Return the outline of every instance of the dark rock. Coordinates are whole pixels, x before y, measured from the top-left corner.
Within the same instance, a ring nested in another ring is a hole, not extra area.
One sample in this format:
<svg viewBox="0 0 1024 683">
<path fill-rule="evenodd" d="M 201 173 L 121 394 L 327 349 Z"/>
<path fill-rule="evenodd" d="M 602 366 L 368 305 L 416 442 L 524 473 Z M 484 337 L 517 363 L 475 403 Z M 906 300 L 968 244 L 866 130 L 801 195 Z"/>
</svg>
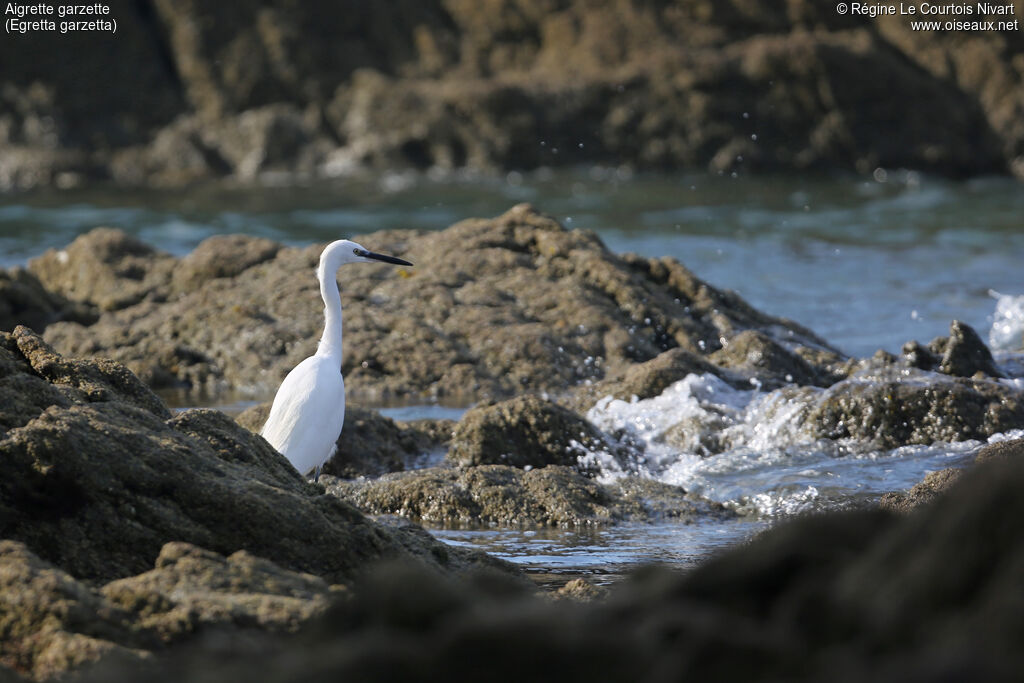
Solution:
<svg viewBox="0 0 1024 683">
<path fill-rule="evenodd" d="M 185 543 L 167 543 L 158 555 L 155 568 L 138 576 L 117 580 L 98 588 L 89 586 L 33 554 L 23 543 L 0 540 L 0 603 L 5 637 L 0 643 L 0 663 L 39 680 L 51 679 L 99 660 L 142 661 L 152 652 L 195 637 L 197 633 L 249 631 L 255 633 L 288 633 L 326 611 L 333 593 L 319 577 L 288 571 L 241 550 L 227 558 Z"/>
<path fill-rule="evenodd" d="M 1008 459 L 1012 459 L 1024 457 L 1024 439 L 1012 439 L 1014 440 L 1001 441 L 989 444 L 981 448 L 975 456 L 975 460 L 980 463 L 991 460 Z"/>
<path fill-rule="evenodd" d="M 430 420 L 401 425 L 375 411 L 347 405 L 343 429 L 337 443 L 337 452 L 324 466 L 323 473 L 343 478 L 366 476 L 377 476 L 384 473 L 402 471 L 442 457 L 455 423 L 447 420 Z M 235 418 L 237 423 L 258 434 L 269 415 L 270 403 L 265 403 L 247 409 Z"/>
<path fill-rule="evenodd" d="M 85 302 L 103 311 L 118 310 L 137 303 L 148 296 L 164 297 L 175 260 L 170 255 L 162 253 L 114 228 L 97 228 L 77 238 L 66 248 L 59 250 L 51 249 L 29 263 L 29 270 L 49 290 L 76 302 Z"/>
<path fill-rule="evenodd" d="M 930 503 L 935 500 L 953 486 L 963 473 L 963 469 L 951 468 L 945 468 L 928 474 L 922 481 L 915 485 L 907 493 L 897 492 L 891 492 L 883 495 L 879 502 L 881 508 L 895 512 L 905 513 Z"/>
<path fill-rule="evenodd" d="M 4 413 L 5 435 L 0 442 L 0 537 L 22 541 L 41 558 L 81 579 L 106 580 L 127 576 L 151 568 L 165 542 L 185 541 L 226 555 L 244 549 L 289 569 L 314 573 L 333 583 L 349 581 L 358 569 L 374 558 L 410 556 L 402 540 L 370 522 L 351 506 L 309 484 L 263 440 L 214 410 L 193 410 L 171 416 L 155 396 L 122 367 L 112 361 L 64 360 L 32 333 L 19 327 L 13 336 L 3 333 L 0 353 L 3 387 L 12 394 L 19 388 L 28 388 L 28 401 L 15 397 L 16 408 Z M 476 561 L 462 551 L 446 551 L 447 567 L 466 566 Z M 433 554 L 422 559 L 436 563 Z M 43 378 L 52 389 L 42 388 Z"/>
<path fill-rule="evenodd" d="M 460 466 L 491 464 L 509 465 L 515 467 L 543 467 L 550 465 L 578 466 L 580 457 L 592 452 L 617 450 L 618 446 L 587 421 L 563 407 L 532 395 L 526 395 L 495 404 L 472 408 L 455 426 L 448 457 L 451 462 Z"/>
<path fill-rule="evenodd" d="M 491 220 L 466 220 L 440 233 L 388 232 L 357 238 L 369 247 L 431 265 L 428 269 L 362 266 L 341 272 L 346 333 L 343 369 L 350 398 L 378 402 L 389 397 L 442 398 L 460 402 L 517 395 L 527 391 L 563 392 L 582 381 L 617 375 L 674 347 L 700 355 L 719 349 L 721 341 L 748 329 L 767 330 L 789 346 L 827 349 L 825 343 L 797 324 L 757 312 L 735 294 L 713 289 L 674 260 L 612 255 L 591 232 L 569 231 L 525 204 Z M 302 249 L 281 248 L 272 259 L 256 262 L 231 278 L 215 277 L 163 304 L 154 299 L 167 285 L 166 271 L 187 272 L 187 267 L 154 255 L 143 281 L 156 288 L 150 300 L 104 314 L 94 326 L 56 323 L 46 329 L 46 339 L 67 355 L 110 357 L 123 363 L 153 386 L 184 386 L 199 390 L 237 389 L 270 394 L 291 368 L 313 352 L 323 326 L 323 307 L 314 273 L 321 247 Z M 131 292 L 131 284 L 110 278 L 117 292 Z M 104 302 L 114 296 L 97 287 L 96 294 Z M 79 238 L 87 243 L 109 234 Z M 456 250 L 463 258 L 448 258 Z"/>
<path fill-rule="evenodd" d="M 237 643 L 232 657 L 211 643 L 137 668 L 99 671 L 86 680 L 120 681 L 233 680 L 291 681 L 299 670 L 308 678 L 366 680 L 475 680 L 483 669 L 495 681 L 539 680 L 557 668 L 560 678 L 570 682 L 694 680 L 818 681 L 1015 680 L 1024 665 L 1020 644 L 1024 517 L 1024 460 L 1013 460 L 977 467 L 932 504 L 906 516 L 871 510 L 805 516 L 777 526 L 687 572 L 646 569 L 613 589 L 607 599 L 587 604 L 538 600 L 507 582 L 460 583 L 412 567 L 380 566 L 353 589 L 354 599 L 330 611 L 317 627 L 290 639 L 264 638 L 254 644 Z"/>
<path fill-rule="evenodd" d="M 11 331 L 19 324 L 41 331 L 51 323 L 66 320 L 82 323 L 87 325 L 96 321 L 99 314 L 88 305 L 77 302 L 72 302 L 59 295 L 45 289 L 36 277 L 24 268 L 17 267 L 7 271 L 0 270 L 0 330 Z"/>
<path fill-rule="evenodd" d="M 979 372 L 990 377 L 1004 377 L 997 367 L 991 353 L 974 329 L 964 323 L 955 320 L 951 323 L 949 340 L 945 347 L 939 367 L 940 371 L 953 376 L 970 377 Z"/>
<path fill-rule="evenodd" d="M 866 381 L 858 379 L 845 380 L 831 387 L 806 418 L 812 436 L 833 439 L 850 437 L 875 443 L 882 448 L 892 448 L 909 444 L 929 444 L 939 441 L 955 442 L 971 439 L 984 439 L 994 434 L 1024 427 L 1024 393 L 994 381 L 961 379 L 941 380 L 931 376 L 924 382 L 889 380 Z"/>
<path fill-rule="evenodd" d="M 681 488 L 646 480 L 624 478 L 609 485 L 600 484 L 572 468 L 554 465 L 526 471 L 505 465 L 483 465 L 464 469 L 431 468 L 386 475 L 374 480 L 346 481 L 334 478 L 326 480 L 327 490 L 370 514 L 394 514 L 433 524 L 483 526 L 585 526 L 623 521 L 648 521 L 668 518 L 687 521 L 709 514 L 726 514 L 722 507 L 691 497 Z"/>
</svg>

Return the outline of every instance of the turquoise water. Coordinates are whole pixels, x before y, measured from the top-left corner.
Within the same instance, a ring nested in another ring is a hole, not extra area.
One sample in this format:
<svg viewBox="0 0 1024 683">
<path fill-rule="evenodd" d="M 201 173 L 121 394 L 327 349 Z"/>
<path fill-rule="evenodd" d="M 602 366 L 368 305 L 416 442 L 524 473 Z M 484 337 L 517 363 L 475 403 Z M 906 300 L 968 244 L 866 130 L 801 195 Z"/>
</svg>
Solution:
<svg viewBox="0 0 1024 683">
<path fill-rule="evenodd" d="M 305 244 L 392 228 L 441 229 L 463 218 L 497 215 L 516 202 L 529 201 L 570 227 L 596 230 L 613 251 L 674 256 L 713 285 L 736 290 L 757 308 L 802 322 L 851 355 L 869 355 L 880 347 L 893 351 L 910 338 L 926 341 L 947 332 L 951 319 L 962 319 L 984 333 L 990 327 L 995 301 L 989 293 L 1024 294 L 1024 192 L 1019 182 L 1004 178 L 954 182 L 907 173 L 890 173 L 884 183 L 856 178 L 735 178 L 712 176 L 635 176 L 618 170 L 600 169 L 433 180 L 423 176 L 401 175 L 307 188 L 235 189 L 219 186 L 172 192 L 97 190 L 0 197 L 0 266 L 17 265 L 98 225 L 117 226 L 169 252 L 182 255 L 210 235 L 237 232 L 264 236 L 291 244 Z"/>
</svg>

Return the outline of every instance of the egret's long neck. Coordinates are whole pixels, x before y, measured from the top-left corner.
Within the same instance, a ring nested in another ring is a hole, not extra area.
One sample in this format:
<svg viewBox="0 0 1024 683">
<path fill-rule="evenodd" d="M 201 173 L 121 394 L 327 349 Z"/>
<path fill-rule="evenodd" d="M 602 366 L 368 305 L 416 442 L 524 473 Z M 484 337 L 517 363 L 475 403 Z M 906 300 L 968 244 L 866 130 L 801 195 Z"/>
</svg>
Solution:
<svg viewBox="0 0 1024 683">
<path fill-rule="evenodd" d="M 342 312 L 340 295 L 336 279 L 336 269 L 327 267 L 321 262 L 318 268 L 318 273 L 321 295 L 325 304 L 325 324 L 324 331 L 317 349 L 317 355 L 330 357 L 337 360 L 340 369 L 342 357 Z"/>
</svg>

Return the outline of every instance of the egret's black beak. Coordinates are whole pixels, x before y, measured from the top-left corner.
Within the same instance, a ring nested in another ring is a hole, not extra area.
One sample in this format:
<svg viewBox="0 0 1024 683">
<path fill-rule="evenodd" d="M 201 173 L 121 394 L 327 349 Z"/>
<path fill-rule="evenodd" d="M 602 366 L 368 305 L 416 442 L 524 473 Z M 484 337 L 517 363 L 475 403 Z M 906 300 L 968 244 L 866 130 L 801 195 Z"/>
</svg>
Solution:
<svg viewBox="0 0 1024 683">
<path fill-rule="evenodd" d="M 409 266 L 414 266 L 411 262 L 392 256 L 366 251 L 364 251 L 358 255 L 367 258 L 396 265 Z"/>
</svg>

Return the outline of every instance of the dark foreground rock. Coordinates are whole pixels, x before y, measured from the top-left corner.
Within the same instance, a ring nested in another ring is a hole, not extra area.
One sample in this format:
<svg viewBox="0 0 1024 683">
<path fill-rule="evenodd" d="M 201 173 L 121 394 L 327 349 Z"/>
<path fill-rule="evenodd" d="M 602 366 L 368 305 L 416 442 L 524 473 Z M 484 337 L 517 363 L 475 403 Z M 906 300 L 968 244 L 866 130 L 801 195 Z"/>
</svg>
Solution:
<svg viewBox="0 0 1024 683">
<path fill-rule="evenodd" d="M 840 13 L 808 0 L 766 3 L 601 3 L 524 0 L 498 12 L 488 4 L 427 1 L 400 5 L 266 2 L 255 12 L 237 12 L 196 2 L 136 3 L 112 0 L 110 16 L 118 21 L 116 40 L 104 40 L 104 34 L 16 33 L 0 47 L 0 112 L 0 189 L 74 185 L 99 179 L 131 185 L 178 185 L 218 177 L 278 183 L 341 176 L 363 169 L 520 169 L 585 163 L 720 172 L 762 170 L 913 168 L 951 175 L 1021 172 L 1024 143 L 1017 31 L 914 31 L 908 15 L 874 17 Z M 52 58 L 64 49 L 78 56 L 74 61 Z"/>
<path fill-rule="evenodd" d="M 978 467 L 932 503 L 907 516 L 868 510 L 806 517 L 775 527 L 744 545 L 718 555 L 686 574 L 646 569 L 613 589 L 607 598 L 587 604 L 539 599 L 493 575 L 457 584 L 420 570 L 394 565 L 376 568 L 353 588 L 352 599 L 331 609 L 317 625 L 292 638 L 207 639 L 147 665 L 96 670 L 86 680 L 239 680 L 286 681 L 300 676 L 312 680 L 477 680 L 482 670 L 494 681 L 542 680 L 554 670 L 565 681 L 764 680 L 894 681 L 963 679 L 989 681 L 1015 680 L 1024 665 L 1019 643 L 1024 592 L 1019 578 L 1024 556 L 1020 539 L 1024 531 L 1024 459 Z"/>
<path fill-rule="evenodd" d="M 765 367 L 776 356 L 784 365 L 753 370 L 782 382 L 798 366 L 815 377 L 830 376 L 830 365 L 841 359 L 826 343 L 798 324 L 756 311 L 734 293 L 713 289 L 674 260 L 613 255 L 592 232 L 571 231 L 525 204 L 491 220 L 466 220 L 440 233 L 388 232 L 357 238 L 370 247 L 407 258 L 421 266 L 410 268 L 354 266 L 341 271 L 346 336 L 343 370 L 350 395 L 378 401 L 384 398 L 472 400 L 517 395 L 526 391 L 562 393 L 575 384 L 618 374 L 665 351 L 680 348 L 704 358 L 747 330 L 757 330 L 764 345 L 774 336 L 775 356 L 761 355 Z M 109 357 L 124 363 L 152 387 L 183 387 L 199 390 L 235 389 L 270 394 L 289 370 L 312 352 L 323 328 L 322 303 L 313 273 L 321 247 L 275 249 L 263 240 L 242 237 L 209 240 L 181 262 L 156 253 L 142 259 L 139 245 L 131 238 L 104 230 L 84 234 L 63 252 L 50 251 L 29 266 L 53 290 L 85 298 L 106 312 L 91 326 L 60 322 L 46 328 L 45 338 L 64 354 Z M 813 366 L 793 356 L 823 354 Z M 229 272 L 203 265 L 233 263 Z M 78 278 L 91 280 L 91 287 L 81 287 Z"/>
</svg>

